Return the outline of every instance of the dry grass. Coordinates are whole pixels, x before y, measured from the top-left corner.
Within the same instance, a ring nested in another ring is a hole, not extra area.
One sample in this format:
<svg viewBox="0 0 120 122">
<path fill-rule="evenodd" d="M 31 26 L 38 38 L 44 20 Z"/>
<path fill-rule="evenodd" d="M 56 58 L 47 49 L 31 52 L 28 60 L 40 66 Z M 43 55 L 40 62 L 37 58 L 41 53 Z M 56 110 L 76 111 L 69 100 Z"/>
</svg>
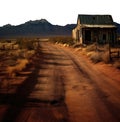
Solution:
<svg viewBox="0 0 120 122">
<path fill-rule="evenodd" d="M 73 46 L 73 48 L 82 48 L 87 46 L 84 44 L 79 43 L 75 43 Z"/>
<path fill-rule="evenodd" d="M 96 44 L 95 43 L 91 45 L 88 45 L 86 48 L 87 53 L 88 52 L 97 50 L 96 49 Z"/>
<path fill-rule="evenodd" d="M 23 58 L 28 59 L 34 55 L 35 54 L 35 50 L 19 49 L 15 51 L 13 50 L 9 51 L 8 54 L 10 57 L 11 55 L 11 59 L 16 60 L 20 58 Z"/>
<path fill-rule="evenodd" d="M 16 74 L 17 73 L 21 71 L 25 68 L 28 63 L 28 60 L 26 59 L 21 59 L 17 60 L 17 65 L 13 66 L 8 66 L 6 70 L 7 72 L 9 77 L 14 77 Z"/>
<path fill-rule="evenodd" d="M 120 60 L 117 58 L 111 61 L 110 59 L 109 50 L 109 45 L 108 44 L 104 45 L 97 45 L 97 49 L 96 46 L 96 44 L 92 44 L 92 45 L 87 46 L 84 51 L 84 52 L 94 63 L 103 62 L 107 64 L 110 63 L 112 63 L 114 67 L 118 68 L 119 70 L 120 68 Z M 120 51 L 120 48 L 111 48 L 111 51 L 114 52 Z M 113 53 L 112 55 L 113 57 L 117 56 L 117 53 Z"/>
<path fill-rule="evenodd" d="M 108 51 L 104 52 L 98 52 L 100 51 L 94 52 L 96 51 L 90 51 L 92 52 L 87 52 L 87 56 L 90 57 L 91 60 L 95 63 L 101 62 L 101 61 L 105 63 L 110 63 L 109 51 L 108 53 Z"/>
<path fill-rule="evenodd" d="M 89 52 L 86 52 L 86 54 L 88 57 L 92 57 L 90 56 L 94 55 L 95 52 L 93 51 Z"/>
<path fill-rule="evenodd" d="M 35 54 L 35 50 L 30 50 L 26 52 L 24 56 L 26 56 L 23 58 L 27 58 L 29 61 L 29 57 L 30 58 Z"/>
<path fill-rule="evenodd" d="M 105 63 L 110 63 L 110 61 L 109 52 L 107 51 L 103 53 L 102 54 L 102 61 Z"/>
<path fill-rule="evenodd" d="M 101 57 L 101 53 L 97 52 L 92 52 L 90 55 L 90 59 L 95 63 L 97 63 L 101 61 L 102 60 Z"/>
<path fill-rule="evenodd" d="M 104 45 L 96 45 L 95 43 L 86 47 L 86 53 L 88 57 L 90 57 L 91 60 L 95 63 L 101 62 L 101 61 L 105 63 L 110 63 L 109 51 L 108 53 L 109 49 L 109 45 L 108 44 Z"/>
<path fill-rule="evenodd" d="M 9 43 L 6 39 L 4 40 L 0 40 L 0 69 L 1 73 L 0 80 L 0 90 L 1 88 L 5 88 L 9 87 L 9 85 L 14 82 L 15 79 L 16 81 L 16 78 L 20 78 L 21 77 L 17 77 L 17 74 L 24 70 L 29 62 L 30 63 L 31 60 L 30 59 L 35 53 L 35 52 L 38 47 L 38 43 L 37 41 L 39 40 L 35 40 L 30 38 L 31 39 L 25 38 L 18 38 L 14 40 L 12 39 L 11 38 Z M 11 81 L 12 79 L 12 82 Z"/>
<path fill-rule="evenodd" d="M 49 38 L 49 41 L 57 44 L 66 44 L 70 46 L 72 46 L 74 43 L 73 39 L 71 38 L 73 37 L 65 36 L 60 36 L 58 37 L 53 37 Z"/>
</svg>

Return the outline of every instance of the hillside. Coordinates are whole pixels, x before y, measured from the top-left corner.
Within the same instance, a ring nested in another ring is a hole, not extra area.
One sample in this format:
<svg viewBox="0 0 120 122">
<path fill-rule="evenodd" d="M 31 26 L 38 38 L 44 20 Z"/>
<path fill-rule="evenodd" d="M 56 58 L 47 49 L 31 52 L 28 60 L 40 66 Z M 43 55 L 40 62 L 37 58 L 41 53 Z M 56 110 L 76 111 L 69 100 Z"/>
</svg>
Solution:
<svg viewBox="0 0 120 122">
<path fill-rule="evenodd" d="M 0 27 L 0 37 L 18 36 L 48 36 L 63 35 L 71 35 L 72 29 L 77 25 L 75 24 L 69 24 L 65 26 L 54 25 L 47 21 L 48 20 L 42 19 L 40 20 L 30 21 L 26 22 L 23 24 L 15 26 L 13 26 L 9 24 L 6 25 L 2 27 Z"/>
<path fill-rule="evenodd" d="M 1 27 L 0 28 L 0 37 L 4 37 L 19 36 L 54 36 L 61 35 L 66 36 L 64 35 L 71 36 L 72 30 L 74 27 L 75 29 L 76 24 L 68 24 L 64 26 L 56 25 L 54 25 L 49 22 L 45 19 L 43 19 L 39 20 L 31 21 L 31 20 L 22 24 L 15 26 L 8 24 Z M 120 24 L 115 22 L 114 22 L 117 27 L 117 33 L 120 34 Z"/>
</svg>

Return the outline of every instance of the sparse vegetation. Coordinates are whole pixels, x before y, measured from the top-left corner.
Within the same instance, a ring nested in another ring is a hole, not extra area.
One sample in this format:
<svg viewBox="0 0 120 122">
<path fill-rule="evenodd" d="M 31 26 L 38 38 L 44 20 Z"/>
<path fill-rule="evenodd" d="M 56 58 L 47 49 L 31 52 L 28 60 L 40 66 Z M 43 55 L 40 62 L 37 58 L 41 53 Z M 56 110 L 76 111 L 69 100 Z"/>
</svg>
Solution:
<svg viewBox="0 0 120 122">
<path fill-rule="evenodd" d="M 20 76 L 16 74 L 21 74 L 26 67 L 31 61 L 31 58 L 35 53 L 39 46 L 39 39 L 37 38 L 18 38 L 16 39 L 11 39 L 5 40 L 7 39 L 1 40 L 0 41 L 0 57 L 1 55 L 0 64 L 1 68 L 0 70 L 2 75 L 0 77 L 0 87 L 7 87 L 8 85 L 9 77 L 11 80 L 12 83 L 12 79 L 15 79 Z M 98 45 L 94 44 L 90 45 L 75 44 L 72 38 L 70 37 L 52 37 L 48 39 L 50 40 L 48 41 L 55 43 L 55 44 L 59 44 L 66 47 L 69 46 L 76 48 L 76 50 L 81 51 L 82 51 L 95 63 L 101 62 L 101 61 L 105 63 L 110 63 L 109 52 L 108 53 L 109 47 L 108 45 Z M 113 66 L 120 69 L 120 61 L 116 60 L 118 61 L 114 60 L 116 61 L 112 62 Z M 113 52 L 116 49 L 112 49 Z M 5 76 L 2 76 L 3 75 Z"/>
<path fill-rule="evenodd" d="M 64 44 L 71 46 L 75 43 L 74 42 L 72 38 L 73 37 L 64 37 L 60 36 L 62 37 L 53 37 L 49 38 L 49 41 L 55 43 L 56 43 L 59 44 L 57 43 Z"/>
<path fill-rule="evenodd" d="M 97 52 L 92 52 L 90 56 L 90 59 L 95 63 L 97 63 L 101 61 L 102 60 L 101 57 L 101 53 Z"/>
<path fill-rule="evenodd" d="M 18 86 L 17 85 L 21 84 L 29 75 L 32 71 L 28 69 L 35 67 L 31 64 L 33 64 L 33 60 L 35 60 L 36 49 L 37 51 L 39 48 L 39 38 L 35 38 L 29 37 L 31 38 L 27 38 L 21 37 L 23 38 L 9 39 L 0 39 L 0 73 L 0 92 L 4 92 L 6 93 L 11 92 L 11 88 L 13 90 L 17 89 Z M 22 78 L 21 76 L 22 73 Z"/>
<path fill-rule="evenodd" d="M 13 77 L 17 74 L 15 73 L 18 73 L 24 69 L 28 63 L 28 60 L 26 59 L 18 59 L 16 63 L 18 63 L 14 66 L 8 66 L 6 70 L 8 74 L 9 77 Z"/>
<path fill-rule="evenodd" d="M 20 49 L 24 49 L 33 50 L 34 48 L 34 44 L 33 46 L 34 40 L 30 39 L 23 38 L 19 38 L 17 41 L 17 45 L 18 43 L 20 47 Z"/>
<path fill-rule="evenodd" d="M 78 44 L 80 43 L 76 44 L 71 37 L 52 37 L 48 39 L 50 40 L 49 41 L 54 43 L 57 44 L 62 44 L 64 47 L 71 46 L 74 48 L 78 48 L 77 49 L 84 52 L 84 55 L 86 52 L 86 54 L 94 63 L 103 62 L 107 64 L 108 63 L 112 63 L 110 59 L 109 50 L 109 45 L 107 44 L 103 45 L 95 43 L 91 44 L 92 45 L 88 45 Z M 115 60 L 114 66 L 118 68 L 120 63 L 119 62 L 119 61 L 116 62 Z M 111 48 L 112 52 L 114 50 L 116 50 L 116 47 L 115 49 Z"/>
<path fill-rule="evenodd" d="M 1 55 L 0 62 L 0 67 L 1 65 L 0 71 L 1 75 L 0 73 L 0 88 L 7 88 L 9 84 L 12 84 L 12 80 L 10 81 L 8 85 L 8 81 L 13 78 L 15 79 L 17 78 L 17 74 L 24 70 L 29 63 L 31 62 L 31 58 L 35 53 L 36 49 L 38 46 L 38 39 L 30 38 L 18 38 L 14 39 L 1 39 L 0 42 L 0 57 Z"/>
<path fill-rule="evenodd" d="M 105 63 L 110 63 L 110 60 L 109 53 L 110 52 L 107 51 L 103 52 L 101 56 L 102 56 L 102 61 Z"/>
<path fill-rule="evenodd" d="M 118 61 L 118 58 L 115 58 L 115 59 L 111 61 L 110 59 L 109 46 L 108 44 L 104 45 L 96 45 L 96 43 L 93 44 L 85 46 L 80 46 L 80 51 L 83 51 L 85 55 L 86 54 L 94 63 L 102 62 L 107 63 L 105 64 L 111 63 L 117 68 L 119 68 L 120 66 L 120 61 Z M 114 51 L 117 52 L 118 50 L 118 48 L 111 48 L 111 51 L 114 52 Z M 118 53 L 113 53 L 112 56 L 115 57 L 117 56 L 113 56 L 117 54 Z"/>
<path fill-rule="evenodd" d="M 96 43 L 89 45 L 86 47 L 86 50 L 87 52 L 96 51 L 97 47 L 96 48 Z"/>
</svg>

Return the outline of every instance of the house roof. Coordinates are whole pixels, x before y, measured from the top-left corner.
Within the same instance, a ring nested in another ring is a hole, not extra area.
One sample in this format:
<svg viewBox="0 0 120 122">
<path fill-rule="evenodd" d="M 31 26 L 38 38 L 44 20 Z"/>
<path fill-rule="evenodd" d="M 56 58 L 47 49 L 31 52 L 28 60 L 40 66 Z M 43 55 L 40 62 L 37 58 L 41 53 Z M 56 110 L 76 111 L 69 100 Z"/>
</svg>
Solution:
<svg viewBox="0 0 120 122">
<path fill-rule="evenodd" d="M 78 15 L 78 19 L 80 22 L 80 24 L 95 25 L 114 25 L 113 22 L 112 16 L 110 15 L 85 15 L 81 14 L 83 15 Z"/>
<path fill-rule="evenodd" d="M 88 24 L 90 25 L 86 24 L 83 24 L 79 27 L 86 28 L 116 28 L 116 26 L 114 25 L 94 25 Z"/>
</svg>

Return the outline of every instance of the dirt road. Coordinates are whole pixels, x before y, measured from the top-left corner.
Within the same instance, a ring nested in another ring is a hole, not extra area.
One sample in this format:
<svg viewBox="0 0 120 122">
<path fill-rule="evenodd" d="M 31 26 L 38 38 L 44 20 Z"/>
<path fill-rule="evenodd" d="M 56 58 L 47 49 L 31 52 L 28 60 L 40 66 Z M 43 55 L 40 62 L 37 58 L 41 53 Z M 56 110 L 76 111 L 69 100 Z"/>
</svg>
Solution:
<svg viewBox="0 0 120 122">
<path fill-rule="evenodd" d="M 119 122 L 120 120 L 120 71 L 116 70 L 112 67 L 106 67 L 102 64 L 96 65 L 92 64 L 86 57 L 72 49 L 63 47 L 56 45 L 54 45 L 46 41 L 40 41 L 40 47 L 37 52 L 35 57 L 33 57 L 34 61 L 30 68 L 31 72 L 28 76 L 17 88 L 15 93 L 6 95 L 6 99 L 1 103 L 0 110 L 1 108 L 0 116 L 0 120 L 3 122 L 63 122 Z"/>
</svg>

